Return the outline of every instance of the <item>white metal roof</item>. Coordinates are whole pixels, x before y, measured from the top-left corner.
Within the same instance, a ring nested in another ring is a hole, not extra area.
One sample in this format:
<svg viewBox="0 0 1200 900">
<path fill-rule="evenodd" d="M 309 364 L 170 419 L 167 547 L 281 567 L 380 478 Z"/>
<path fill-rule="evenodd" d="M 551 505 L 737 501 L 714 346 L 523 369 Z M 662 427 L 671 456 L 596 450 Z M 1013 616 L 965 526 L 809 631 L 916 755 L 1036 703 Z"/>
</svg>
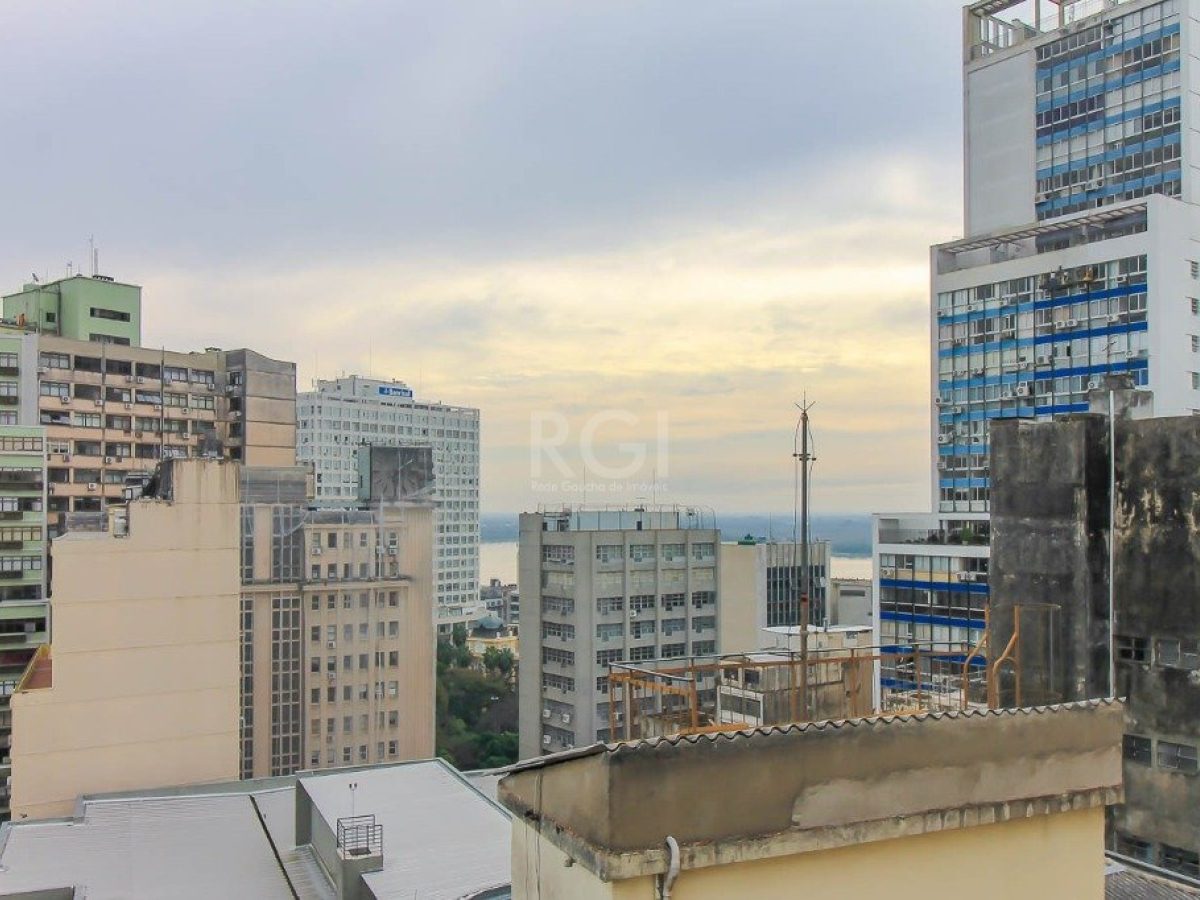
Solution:
<svg viewBox="0 0 1200 900">
<path fill-rule="evenodd" d="M 90 900 L 156 900 L 167 896 L 181 900 L 238 897 L 291 900 L 292 896 L 247 794 L 86 802 L 82 820 L 22 824 L 10 828 L 0 858 L 0 896 L 18 892 L 80 886 Z"/>
</svg>

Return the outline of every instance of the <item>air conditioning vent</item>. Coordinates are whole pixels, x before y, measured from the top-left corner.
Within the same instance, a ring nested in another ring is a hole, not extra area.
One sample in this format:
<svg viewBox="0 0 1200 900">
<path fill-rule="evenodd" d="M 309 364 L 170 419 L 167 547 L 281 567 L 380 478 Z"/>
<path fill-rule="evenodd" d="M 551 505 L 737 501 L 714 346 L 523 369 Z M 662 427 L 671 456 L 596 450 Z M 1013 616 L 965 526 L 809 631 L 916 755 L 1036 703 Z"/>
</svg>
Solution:
<svg viewBox="0 0 1200 900">
<path fill-rule="evenodd" d="M 137 376 L 136 381 L 136 383 L 140 384 L 144 383 L 145 379 L 143 376 Z"/>
<path fill-rule="evenodd" d="M 568 713 L 564 713 L 560 716 L 563 723 L 568 724 L 571 722 L 571 715 Z"/>
<path fill-rule="evenodd" d="M 936 465 L 938 470 L 944 470 L 948 468 L 948 463 L 944 460 L 938 460 Z"/>
<path fill-rule="evenodd" d="M 336 649 L 337 643 L 336 645 L 336 640 L 329 640 L 327 643 L 327 649 Z"/>
<path fill-rule="evenodd" d="M 69 397 L 65 396 L 60 396 L 60 400 L 62 405 L 70 405 L 71 401 Z"/>
<path fill-rule="evenodd" d="M 551 742 L 551 736 L 547 734 L 543 736 L 542 742 L 544 746 L 550 746 Z"/>
<path fill-rule="evenodd" d="M 1101 388 L 1101 382 L 1097 380 L 1089 380 L 1087 384 L 1088 390 L 1095 390 Z"/>
<path fill-rule="evenodd" d="M 949 444 L 951 441 L 951 436 L 943 434 L 944 435 L 939 435 L 937 440 L 939 444 Z M 633 614 L 631 610 L 631 615 Z"/>
<path fill-rule="evenodd" d="M 551 718 L 551 710 L 547 709 L 543 709 L 542 714 L 542 718 L 547 720 Z"/>
<path fill-rule="evenodd" d="M 1017 397 L 1027 397 L 1031 395 L 1030 386 L 1027 384 L 1018 384 L 1015 392 Z"/>
<path fill-rule="evenodd" d="M 98 485 L 94 482 L 90 482 L 92 483 L 88 483 L 87 490 L 93 492 L 97 489 Z"/>
<path fill-rule="evenodd" d="M 124 409 L 128 409 L 126 410 L 132 409 L 132 404 L 129 402 L 125 402 L 124 405 Z"/>
<path fill-rule="evenodd" d="M 113 457 L 109 456 L 105 456 L 103 459 L 104 465 L 111 465 L 113 462 Z"/>
</svg>

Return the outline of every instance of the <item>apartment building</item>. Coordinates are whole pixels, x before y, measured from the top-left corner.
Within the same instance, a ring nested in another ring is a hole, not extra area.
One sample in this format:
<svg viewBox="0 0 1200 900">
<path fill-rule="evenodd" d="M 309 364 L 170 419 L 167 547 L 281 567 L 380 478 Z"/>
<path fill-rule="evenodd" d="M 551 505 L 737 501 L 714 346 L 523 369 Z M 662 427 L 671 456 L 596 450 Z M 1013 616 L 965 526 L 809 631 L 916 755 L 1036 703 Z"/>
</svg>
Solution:
<svg viewBox="0 0 1200 900">
<path fill-rule="evenodd" d="M 128 346 L 141 346 L 141 287 L 115 281 L 112 277 L 76 275 L 44 283 L 35 281 L 25 284 L 21 291 L 3 296 L 3 317 L 42 334 L 53 335 L 88 342 L 110 343 Z"/>
<path fill-rule="evenodd" d="M 521 514 L 519 532 L 519 588 L 523 603 L 520 633 L 519 691 L 520 753 L 522 758 L 610 738 L 608 679 L 610 663 L 718 654 L 719 585 L 717 548 L 720 536 L 711 518 L 688 508 L 627 509 L 579 509 Z"/>
<path fill-rule="evenodd" d="M 400 447 L 429 447 L 433 450 L 437 608 L 438 632 L 448 635 L 454 624 L 471 622 L 487 611 L 479 596 L 479 542 L 480 426 L 478 409 L 416 399 L 413 390 L 403 382 L 379 380 L 355 375 L 317 383 L 314 390 L 300 393 L 297 399 L 299 425 L 297 458 L 313 465 L 316 473 L 316 503 L 333 505 L 355 501 L 359 495 L 358 449 L 365 445 Z"/>
<path fill-rule="evenodd" d="M 434 753 L 433 511 L 427 503 L 403 501 L 399 496 L 369 497 L 357 505 L 336 509 L 313 507 L 311 469 L 297 466 L 280 468 L 242 468 L 241 545 L 242 619 L 241 774 L 244 778 L 291 774 L 299 770 L 433 757 Z"/>
<path fill-rule="evenodd" d="M 93 531 L 70 531 L 54 540 L 53 642 L 40 647 L 12 696 L 11 794 L 13 819 L 70 815 L 80 794 L 236 778 L 238 771 L 238 468 L 225 460 L 179 460 L 163 468 L 150 494 L 123 507 L 111 507 Z"/>
<path fill-rule="evenodd" d="M 763 628 L 801 625 L 802 619 L 801 597 L 807 592 L 809 599 L 808 622 L 817 626 L 827 624 L 828 580 L 830 546 L 828 541 L 810 541 L 808 555 L 809 574 L 806 580 L 803 576 L 801 545 L 796 543 L 767 541 L 746 538 L 738 542 L 724 542 L 719 545 L 721 613 L 720 620 L 720 653 L 748 652 L 762 648 Z"/>
<path fill-rule="evenodd" d="M 925 640 L 981 640 L 989 601 L 990 422 L 1009 419 L 1043 421 L 1087 410 L 1088 391 L 1108 376 L 1122 374 L 1155 393 L 1155 415 L 1188 415 L 1200 410 L 1200 232 L 1196 203 L 1200 186 L 1186 152 L 1200 128 L 1200 111 L 1184 102 L 1184 86 L 1200 78 L 1200 20 L 1192 0 L 1116 0 L 1106 3 L 982 0 L 964 8 L 964 239 L 931 247 L 931 443 L 932 513 L 881 514 L 875 524 L 875 583 L 881 642 L 886 645 Z"/>
</svg>

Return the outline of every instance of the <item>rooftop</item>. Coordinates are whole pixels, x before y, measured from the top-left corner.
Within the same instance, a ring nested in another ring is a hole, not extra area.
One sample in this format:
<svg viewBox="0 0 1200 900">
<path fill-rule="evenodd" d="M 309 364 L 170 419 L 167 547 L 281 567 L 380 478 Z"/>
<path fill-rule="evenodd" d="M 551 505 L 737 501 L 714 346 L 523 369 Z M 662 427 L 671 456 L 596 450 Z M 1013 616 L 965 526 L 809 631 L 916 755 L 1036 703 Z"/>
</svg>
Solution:
<svg viewBox="0 0 1200 900">
<path fill-rule="evenodd" d="M 664 873 L 668 864 L 662 836 L 673 835 L 680 845 L 682 869 L 769 858 L 1113 804 L 1122 801 L 1121 742 L 1124 708 L 1120 701 L 1104 700 L 1002 711 L 931 712 L 677 736 L 578 748 L 513 765 L 499 785 L 499 799 L 562 851 L 607 881 Z M 672 797 L 689 797 L 688 804 L 667 802 Z M 937 767 L 928 765 L 936 749 Z"/>
<path fill-rule="evenodd" d="M 371 897 L 435 900 L 479 896 L 506 896 L 510 866 L 510 822 L 507 812 L 441 759 L 391 765 L 342 769 L 282 778 L 83 798 L 73 819 L 10 823 L 0 827 L 0 898 L 36 891 L 63 891 L 61 897 L 86 896 L 91 899 L 244 897 L 319 900 L 338 897 L 337 876 L 329 877 L 328 844 L 338 823 L 353 814 L 371 814 L 382 829 L 382 857 L 378 869 L 361 875 Z M 311 842 L 297 843 L 297 830 L 319 822 Z"/>
</svg>

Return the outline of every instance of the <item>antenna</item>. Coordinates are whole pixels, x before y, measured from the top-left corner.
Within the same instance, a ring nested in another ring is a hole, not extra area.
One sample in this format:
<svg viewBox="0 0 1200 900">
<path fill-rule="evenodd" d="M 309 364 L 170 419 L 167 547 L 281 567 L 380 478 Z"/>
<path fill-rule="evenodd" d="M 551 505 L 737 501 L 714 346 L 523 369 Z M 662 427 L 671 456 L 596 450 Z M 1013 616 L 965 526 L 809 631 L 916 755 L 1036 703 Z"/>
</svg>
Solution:
<svg viewBox="0 0 1200 900">
<path fill-rule="evenodd" d="M 94 278 L 98 271 L 98 252 L 95 246 L 94 235 L 89 236 L 89 257 L 91 261 L 91 274 Z"/>
<path fill-rule="evenodd" d="M 351 818 L 355 818 L 355 799 L 358 786 L 358 782 L 349 782 L 348 787 L 350 792 L 351 806 Z"/>
</svg>

